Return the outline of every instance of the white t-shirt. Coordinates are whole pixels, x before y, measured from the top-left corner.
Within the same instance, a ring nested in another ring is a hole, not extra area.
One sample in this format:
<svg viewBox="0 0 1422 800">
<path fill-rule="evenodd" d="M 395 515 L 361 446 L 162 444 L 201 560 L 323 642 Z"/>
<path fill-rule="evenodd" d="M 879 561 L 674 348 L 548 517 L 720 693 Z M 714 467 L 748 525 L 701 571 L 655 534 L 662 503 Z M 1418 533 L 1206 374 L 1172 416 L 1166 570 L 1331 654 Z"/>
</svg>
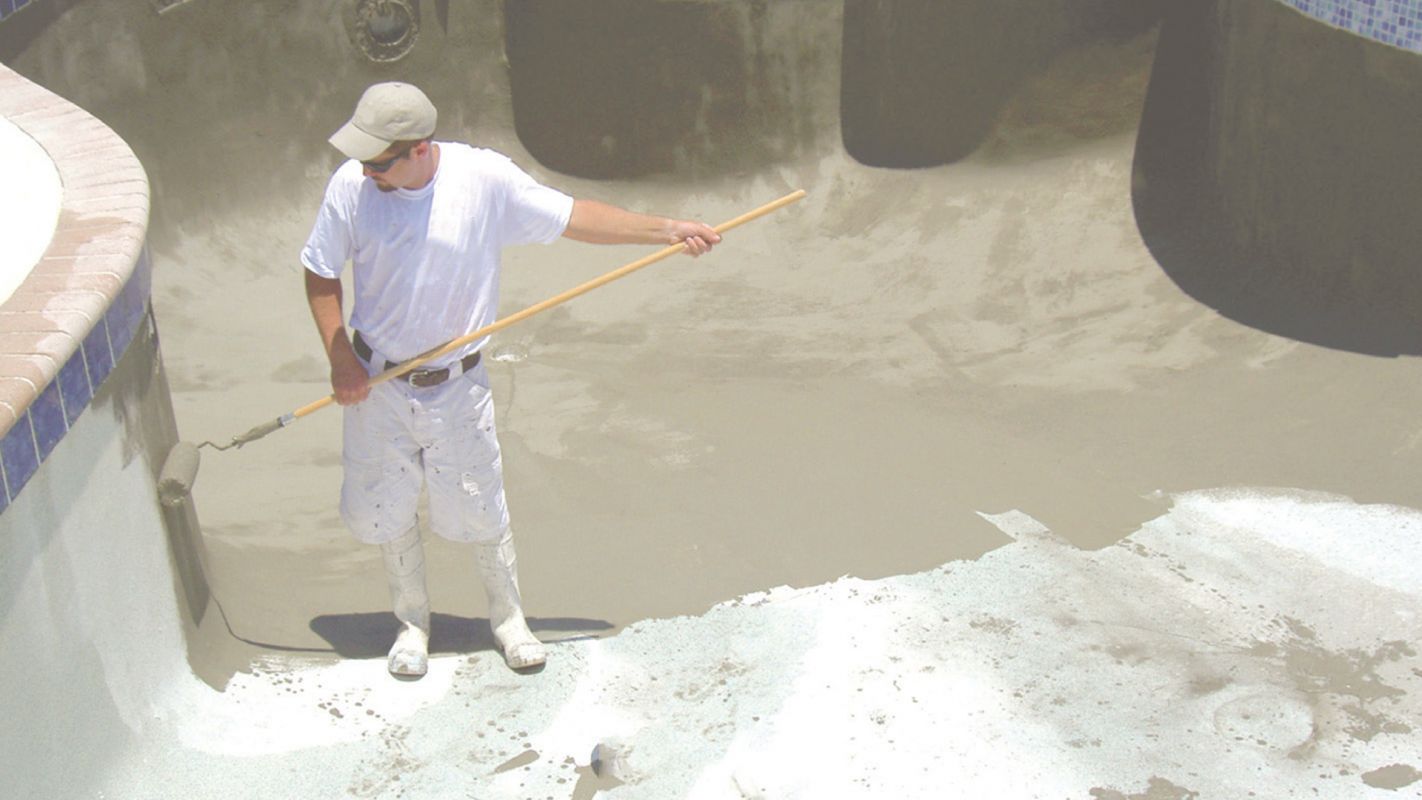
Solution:
<svg viewBox="0 0 1422 800">
<path fill-rule="evenodd" d="M 406 360 L 494 322 L 497 309 L 501 250 L 506 245 L 552 242 L 564 232 L 571 214 L 574 198 L 536 182 L 501 153 L 457 143 L 439 142 L 440 161 L 434 180 L 420 189 L 383 192 L 363 175 L 359 161 L 346 161 L 332 176 L 312 232 L 300 256 L 303 266 L 325 279 L 339 277 L 347 260 L 353 263 L 354 298 L 350 323 L 377 352 L 394 361 Z M 450 362 L 484 345 L 481 340 L 448 357 Z"/>
</svg>

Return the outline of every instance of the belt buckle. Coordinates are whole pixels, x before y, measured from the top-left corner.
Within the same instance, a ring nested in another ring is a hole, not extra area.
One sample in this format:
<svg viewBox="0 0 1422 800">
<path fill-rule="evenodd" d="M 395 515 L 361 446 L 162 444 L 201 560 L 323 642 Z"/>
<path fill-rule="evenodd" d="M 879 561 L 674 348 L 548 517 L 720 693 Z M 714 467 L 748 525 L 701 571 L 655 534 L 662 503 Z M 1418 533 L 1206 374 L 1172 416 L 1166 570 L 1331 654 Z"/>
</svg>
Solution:
<svg viewBox="0 0 1422 800">
<path fill-rule="evenodd" d="M 438 385 L 446 379 L 449 371 L 446 367 L 438 369 L 417 369 L 407 373 L 406 378 L 409 384 L 418 388 L 426 388 Z"/>
</svg>

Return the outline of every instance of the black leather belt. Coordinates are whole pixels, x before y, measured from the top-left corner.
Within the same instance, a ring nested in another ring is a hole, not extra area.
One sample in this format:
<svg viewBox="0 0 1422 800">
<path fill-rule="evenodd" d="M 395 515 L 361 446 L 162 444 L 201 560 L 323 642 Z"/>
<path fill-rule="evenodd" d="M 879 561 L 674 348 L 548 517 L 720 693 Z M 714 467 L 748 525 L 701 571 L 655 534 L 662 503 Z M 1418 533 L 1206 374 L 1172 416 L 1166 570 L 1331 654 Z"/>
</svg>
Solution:
<svg viewBox="0 0 1422 800">
<path fill-rule="evenodd" d="M 443 383 L 451 377 L 451 370 L 447 367 L 434 369 L 415 369 L 398 376 L 400 380 L 405 380 L 413 386 L 421 388 L 433 387 Z M 357 330 L 352 337 L 353 348 L 358 357 L 370 364 L 373 352 Z M 481 352 L 475 351 L 460 360 L 460 374 L 470 371 L 480 362 Z M 400 365 L 395 362 L 386 361 L 382 370 L 390 370 Z"/>
</svg>

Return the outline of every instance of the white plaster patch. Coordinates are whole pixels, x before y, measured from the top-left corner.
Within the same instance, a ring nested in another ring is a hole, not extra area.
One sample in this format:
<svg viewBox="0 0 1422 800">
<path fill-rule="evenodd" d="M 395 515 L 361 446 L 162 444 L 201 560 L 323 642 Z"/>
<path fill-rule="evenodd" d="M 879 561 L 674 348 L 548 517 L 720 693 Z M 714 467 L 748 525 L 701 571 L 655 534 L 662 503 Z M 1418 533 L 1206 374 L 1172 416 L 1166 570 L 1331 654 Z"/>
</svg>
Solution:
<svg viewBox="0 0 1422 800">
<path fill-rule="evenodd" d="M 298 751 L 354 741 L 402 722 L 448 696 L 460 659 L 453 657 L 430 658 L 428 674 L 416 682 L 392 679 L 384 657 L 311 665 L 270 656 L 255 665 L 251 672 L 234 675 L 223 692 L 217 692 L 191 676 L 168 696 L 164 713 L 177 722 L 178 737 L 184 746 L 209 754 L 250 757 Z"/>
<path fill-rule="evenodd" d="M 183 741 L 205 753 L 309 745 L 291 757 L 321 762 L 323 782 L 302 788 L 303 797 L 382 796 L 571 796 L 599 742 L 619 741 L 626 758 L 624 784 L 597 788 L 611 798 L 937 797 L 948 787 L 963 797 L 1398 797 L 1386 784 L 1422 766 L 1422 660 L 1418 653 L 1422 514 L 1408 509 L 1361 506 L 1336 498 L 1285 492 L 1221 491 L 1178 495 L 1173 509 L 1118 544 L 1095 551 L 1079 551 L 1018 512 L 984 516 L 1019 538 L 973 561 L 953 562 L 929 572 L 874 581 L 847 578 L 808 589 L 778 588 L 717 606 L 700 617 L 639 622 L 612 638 L 553 645 L 548 668 L 535 676 L 512 676 L 491 653 L 432 662 L 432 676 L 414 685 L 389 682 L 375 661 L 272 673 L 187 709 Z M 252 785 L 254 764 L 157 750 L 145 762 L 176 761 L 168 779 Z M 370 725 L 321 719 L 333 704 L 344 713 L 357 699 L 379 719 Z M 282 696 L 293 680 L 305 687 L 299 697 Z"/>
<path fill-rule="evenodd" d="M 1213 525 L 1240 530 L 1291 551 L 1326 563 L 1328 569 L 1339 570 L 1382 587 L 1413 594 L 1422 590 L 1422 560 L 1399 553 L 1399 547 L 1417 552 L 1422 538 L 1422 514 L 1408 508 L 1384 505 L 1359 505 L 1344 496 L 1280 491 L 1269 495 L 1264 503 L 1259 492 L 1236 490 L 1188 493 L 1177 499 L 1178 515 Z"/>
<path fill-rule="evenodd" d="M 605 702 L 610 691 L 614 697 L 622 697 L 624 691 L 645 685 L 649 680 L 644 665 L 627 661 L 610 652 L 603 641 L 593 640 L 581 648 L 582 664 L 570 697 L 557 709 L 547 735 L 540 739 L 540 746 L 553 751 L 567 753 L 577 766 L 588 766 L 594 748 L 602 741 L 610 739 L 632 740 L 648 723 L 632 706 Z"/>
<path fill-rule="evenodd" d="M 1176 509 L 1117 546 L 1088 553 L 1042 535 L 1046 528 L 1020 512 L 983 516 L 1020 540 L 973 562 L 951 564 L 935 572 L 871 582 L 847 579 L 778 599 L 721 607 L 729 615 L 757 614 L 774 637 L 810 639 L 797 658 L 754 663 L 725 689 L 739 703 L 774 708 L 723 737 L 706 736 L 686 750 L 685 732 L 713 729 L 725 708 L 714 702 L 671 702 L 668 706 L 632 705 L 651 720 L 634 740 L 638 780 L 617 790 L 623 797 L 836 797 L 935 796 L 948 785 L 968 796 L 1089 796 L 1089 792 L 1134 794 L 1169 786 L 1207 796 L 1233 796 L 1243 787 L 1262 796 L 1366 797 L 1372 790 L 1356 776 L 1422 749 L 1406 720 L 1417 718 L 1418 654 L 1391 643 L 1415 641 L 1422 630 L 1401 611 L 1417 602 L 1418 584 L 1406 585 L 1406 568 L 1371 571 L 1390 559 L 1418 564 L 1417 512 L 1367 507 L 1301 495 L 1230 492 L 1184 494 Z M 668 635 L 705 642 L 703 676 L 736 627 L 708 617 L 650 623 L 605 644 L 613 652 Z M 1375 609 L 1357 626 L 1309 605 L 1304 596 L 1346 597 Z M 798 630 L 775 621 L 792 603 L 811 623 Z M 783 697 L 752 696 L 751 675 Z M 1310 558 L 1280 561 L 1281 542 Z"/>
</svg>

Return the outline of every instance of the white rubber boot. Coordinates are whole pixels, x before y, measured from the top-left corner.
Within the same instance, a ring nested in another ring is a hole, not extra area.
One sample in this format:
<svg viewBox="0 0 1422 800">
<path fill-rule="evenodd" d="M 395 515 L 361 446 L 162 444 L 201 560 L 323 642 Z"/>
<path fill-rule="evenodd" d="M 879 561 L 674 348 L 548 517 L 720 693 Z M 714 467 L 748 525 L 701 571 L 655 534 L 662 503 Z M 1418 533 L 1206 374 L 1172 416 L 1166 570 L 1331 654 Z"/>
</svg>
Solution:
<svg viewBox="0 0 1422 800">
<path fill-rule="evenodd" d="M 499 542 L 491 544 L 475 543 L 477 564 L 486 589 L 491 627 L 508 666 L 514 670 L 542 665 L 546 660 L 546 652 L 543 645 L 528 628 L 522 609 L 516 569 L 516 555 L 510 533 Z"/>
<path fill-rule="evenodd" d="M 388 655 L 388 668 L 391 675 L 422 676 L 427 672 L 430 622 L 430 606 L 426 588 L 424 556 L 418 528 L 413 528 L 395 540 L 381 545 L 395 615 L 401 623 L 401 629 Z"/>
</svg>

